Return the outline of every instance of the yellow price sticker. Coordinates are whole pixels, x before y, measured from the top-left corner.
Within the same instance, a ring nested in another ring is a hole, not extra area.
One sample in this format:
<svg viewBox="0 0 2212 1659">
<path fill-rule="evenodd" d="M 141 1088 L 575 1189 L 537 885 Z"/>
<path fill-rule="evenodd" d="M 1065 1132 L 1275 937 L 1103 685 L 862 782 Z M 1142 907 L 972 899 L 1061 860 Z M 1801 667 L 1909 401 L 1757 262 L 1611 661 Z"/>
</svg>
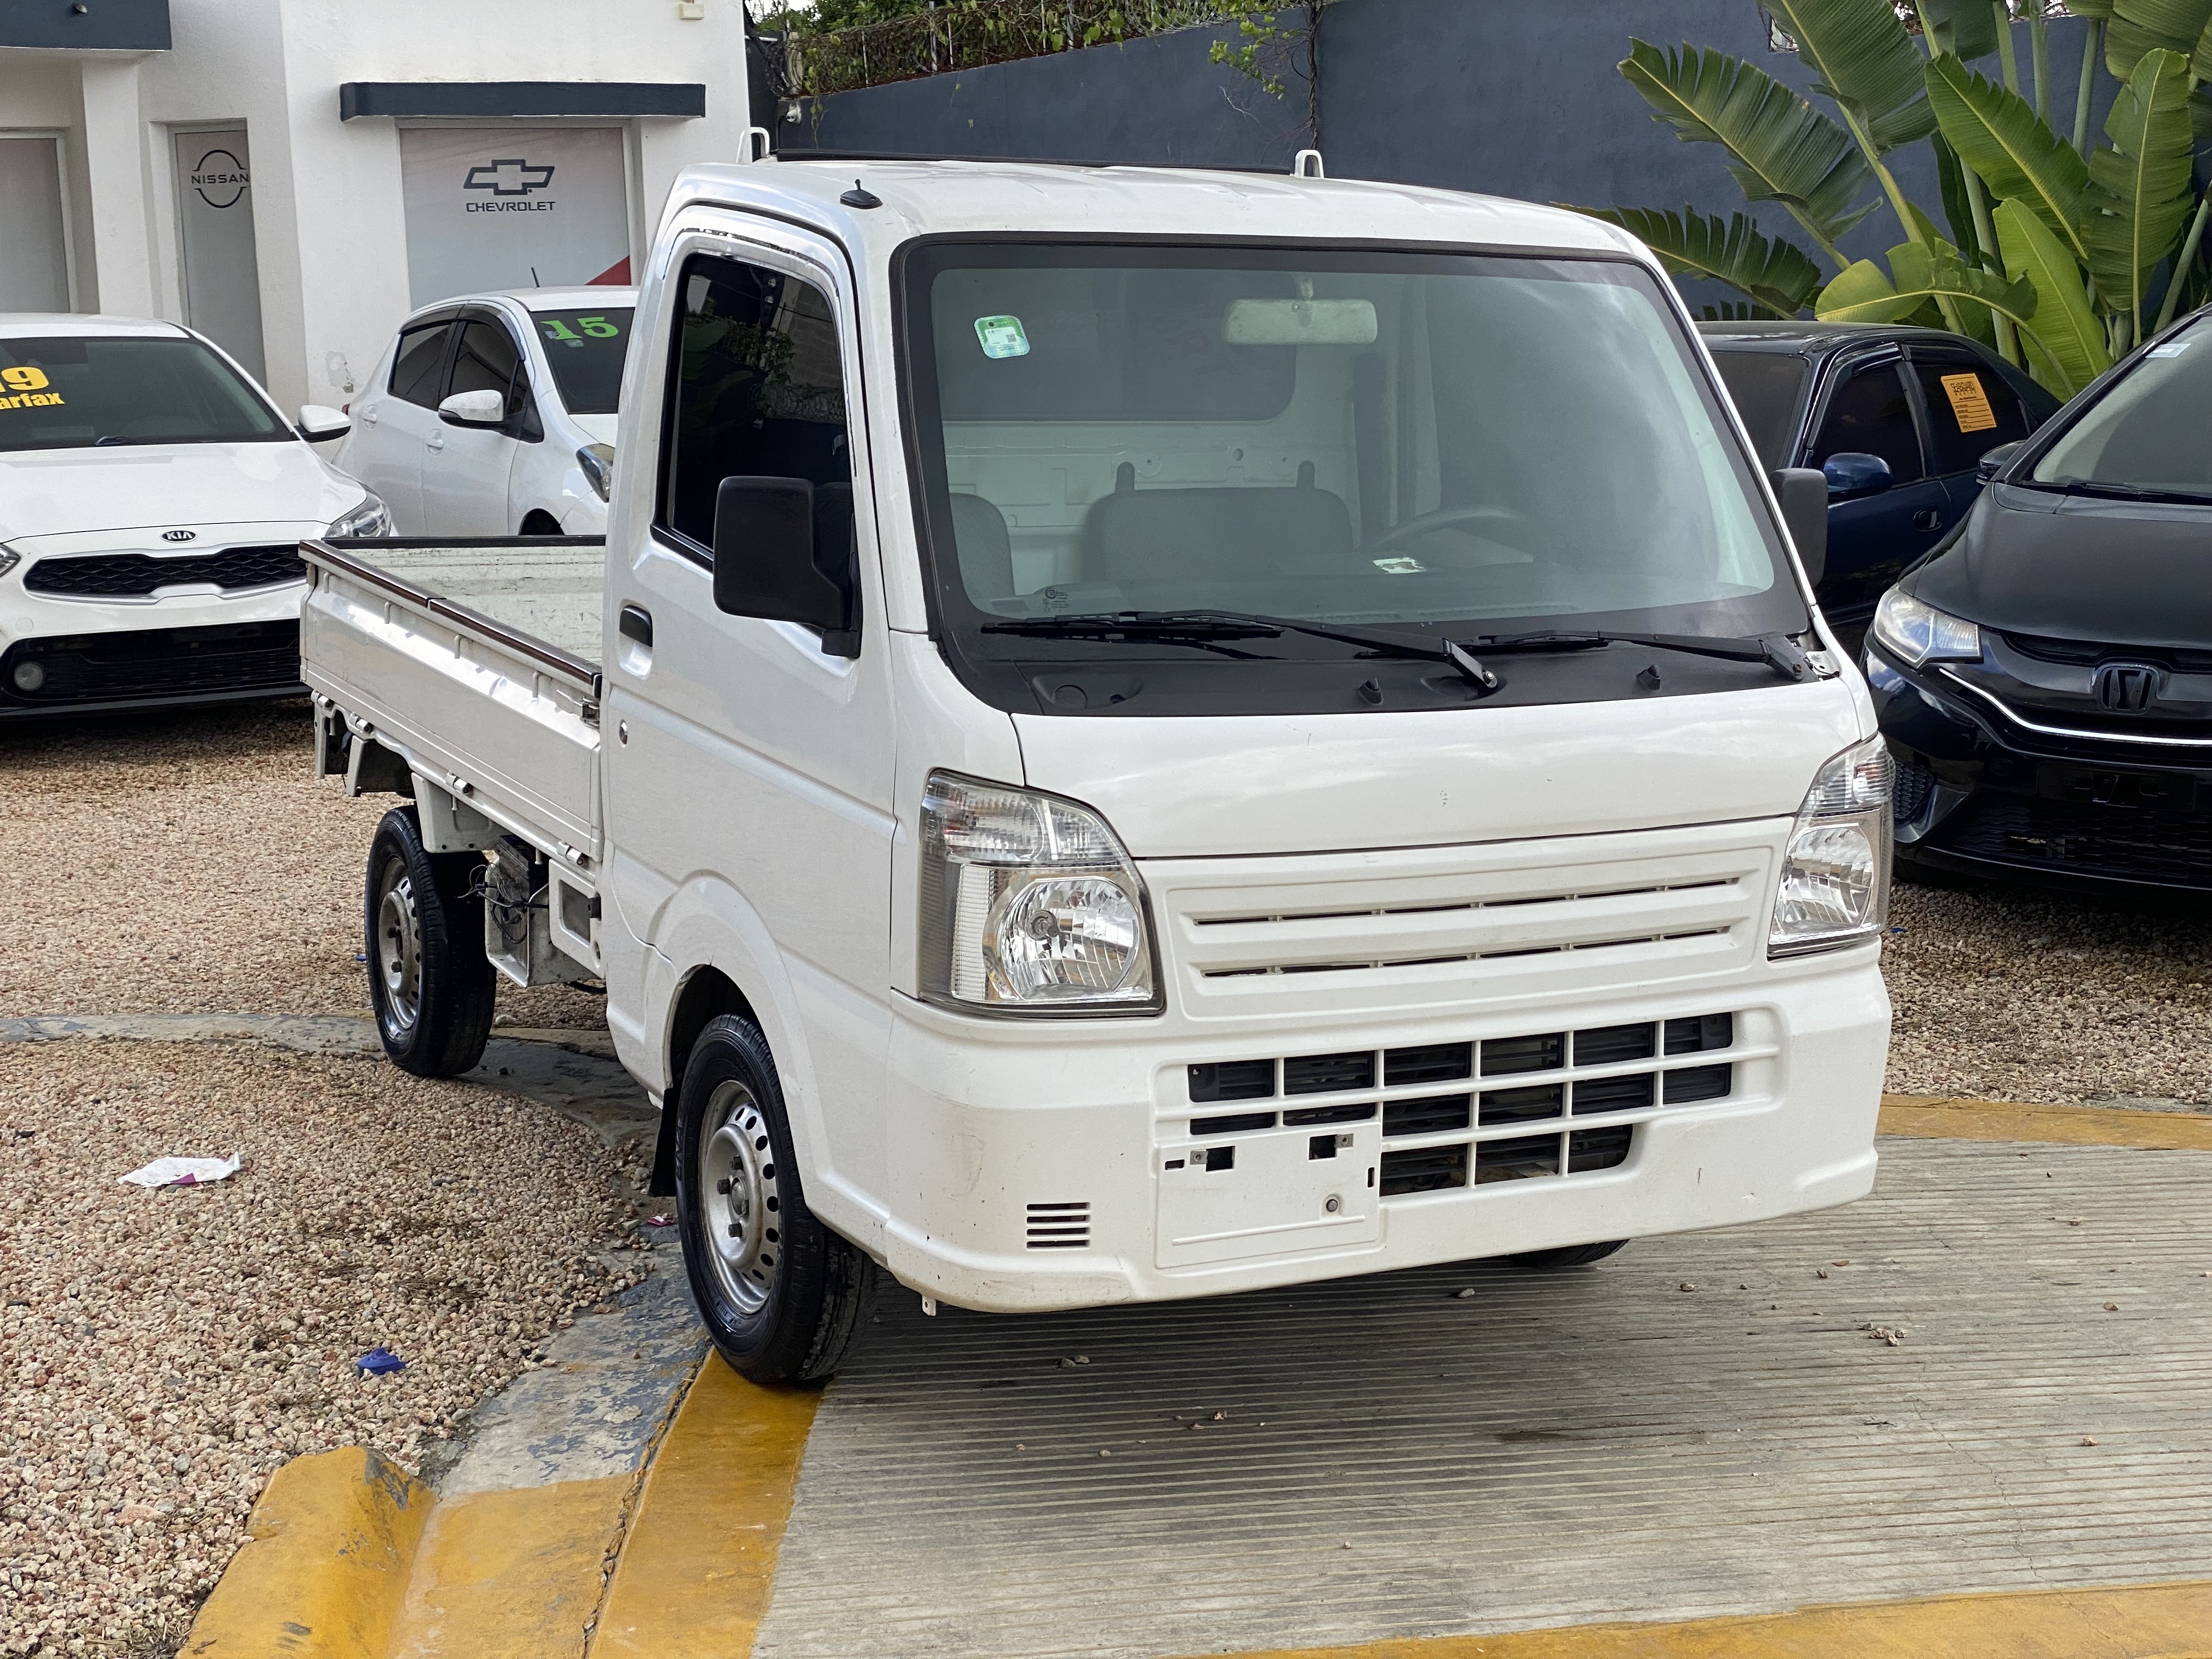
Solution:
<svg viewBox="0 0 2212 1659">
<path fill-rule="evenodd" d="M 44 371 L 34 366 L 24 365 L 0 368 L 0 384 L 11 392 L 36 392 L 45 390 L 50 382 Z"/>
<path fill-rule="evenodd" d="M 1969 433 L 1995 428 L 1999 422 L 1978 375 L 1970 372 L 1941 376 L 1941 380 L 1960 433 Z"/>
<path fill-rule="evenodd" d="M 46 391 L 51 380 L 43 370 L 31 364 L 0 368 L 0 410 L 61 405 L 64 401 L 60 393 Z"/>
</svg>

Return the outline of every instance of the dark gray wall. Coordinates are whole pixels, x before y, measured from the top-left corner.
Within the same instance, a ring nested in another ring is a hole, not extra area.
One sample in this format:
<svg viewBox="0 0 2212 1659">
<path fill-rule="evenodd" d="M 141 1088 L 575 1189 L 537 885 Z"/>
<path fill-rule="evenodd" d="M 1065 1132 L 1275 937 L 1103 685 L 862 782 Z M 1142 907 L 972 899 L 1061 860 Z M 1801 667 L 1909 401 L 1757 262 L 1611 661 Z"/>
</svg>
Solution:
<svg viewBox="0 0 2212 1659">
<path fill-rule="evenodd" d="M 1773 52 L 1754 0 L 1339 0 L 1323 13 L 1320 141 L 1331 175 L 1423 184 L 1542 201 L 1727 212 L 1744 206 L 1718 145 L 1680 143 L 1614 69 L 1634 36 L 1663 47 L 1689 42 L 1738 54 L 1802 91 L 1813 79 L 1793 55 Z M 1227 29 L 1202 28 L 843 94 L 805 106 L 800 123 L 776 126 L 780 149 L 1285 167 L 1308 140 L 1304 88 L 1294 82 L 1280 101 L 1207 58 L 1209 45 Z M 2052 100 L 2063 128 L 2070 123 L 2085 26 L 2070 18 L 2052 23 Z M 1891 158 L 1905 191 L 1943 222 L 1929 147 L 1917 143 Z M 1852 257 L 1871 256 L 1905 238 L 1886 205 L 1844 243 Z M 1754 210 L 1763 228 L 1810 243 L 1778 204 Z M 2014 30 L 2023 82 L 2027 76 L 2028 33 Z M 1977 66 L 1995 79 L 1994 56 Z"/>
<path fill-rule="evenodd" d="M 172 46 L 167 0 L 98 0 L 80 11 L 72 9 L 71 0 L 0 0 L 0 47 L 59 48 L 113 50 L 167 50 Z"/>
</svg>

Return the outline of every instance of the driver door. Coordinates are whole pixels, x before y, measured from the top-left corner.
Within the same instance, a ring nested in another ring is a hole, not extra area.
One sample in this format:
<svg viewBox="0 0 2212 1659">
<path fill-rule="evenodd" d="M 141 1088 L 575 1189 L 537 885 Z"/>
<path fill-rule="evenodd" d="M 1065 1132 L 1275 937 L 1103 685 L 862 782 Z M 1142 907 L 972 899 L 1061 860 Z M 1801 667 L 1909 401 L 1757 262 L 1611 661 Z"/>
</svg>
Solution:
<svg viewBox="0 0 2212 1659">
<path fill-rule="evenodd" d="M 1806 464 L 1820 468 L 1834 454 L 1852 453 L 1876 454 L 1889 466 L 1889 488 L 1851 499 L 1831 500 L 1826 566 L 1818 596 L 1831 617 L 1849 619 L 1867 611 L 1913 558 L 1934 543 L 1948 520 L 1948 496 L 1941 480 L 1929 476 L 1900 355 L 1851 369 L 1829 392 Z"/>
<path fill-rule="evenodd" d="M 429 535 L 495 537 L 516 533 L 516 526 L 507 522 L 510 477 L 520 445 L 518 434 L 530 391 L 521 349 L 502 322 L 472 314 L 463 319 L 443 397 L 477 390 L 497 390 L 503 398 L 507 423 L 501 428 L 454 426 L 431 411 L 435 428 L 425 440 L 422 477 L 423 516 Z"/>
</svg>

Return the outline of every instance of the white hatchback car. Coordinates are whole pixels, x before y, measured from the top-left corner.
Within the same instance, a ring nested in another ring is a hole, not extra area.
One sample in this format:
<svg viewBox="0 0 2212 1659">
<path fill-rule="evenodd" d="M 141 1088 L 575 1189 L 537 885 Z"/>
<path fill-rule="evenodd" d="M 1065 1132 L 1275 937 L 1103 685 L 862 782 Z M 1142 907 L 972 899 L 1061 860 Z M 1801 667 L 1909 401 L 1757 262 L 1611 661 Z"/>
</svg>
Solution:
<svg viewBox="0 0 2212 1659">
<path fill-rule="evenodd" d="M 174 323 L 95 316 L 0 313 L 0 719 L 171 703 L 216 702 L 298 692 L 299 612 L 305 574 L 298 544 L 307 537 L 383 535 L 390 525 L 383 503 L 308 447 L 345 431 L 341 411 L 310 405 L 289 421 L 249 375 L 204 338 Z"/>
<path fill-rule="evenodd" d="M 337 460 L 386 501 L 403 536 L 604 535 L 618 394 L 636 300 L 635 288 L 592 287 L 469 295 L 420 309 L 404 323 L 362 392 L 348 406 L 354 423 Z"/>
</svg>

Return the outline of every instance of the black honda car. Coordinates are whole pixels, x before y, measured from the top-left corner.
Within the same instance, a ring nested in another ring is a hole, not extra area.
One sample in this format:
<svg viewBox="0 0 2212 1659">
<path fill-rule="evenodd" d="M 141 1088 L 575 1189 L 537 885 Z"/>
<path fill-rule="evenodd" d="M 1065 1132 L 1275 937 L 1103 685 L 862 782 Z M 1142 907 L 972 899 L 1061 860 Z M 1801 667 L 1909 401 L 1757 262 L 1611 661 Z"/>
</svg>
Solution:
<svg viewBox="0 0 2212 1659">
<path fill-rule="evenodd" d="M 2212 890 L 2212 312 L 2173 327 L 2089 389 L 2030 439 L 1994 449 L 1982 465 L 1989 481 L 1970 515 L 1880 599 L 1864 649 L 1869 681 L 1897 765 L 1894 805 L 1897 854 L 1902 863 L 1965 873 L 2020 876 L 2077 888 L 2129 885 Z"/>
</svg>

